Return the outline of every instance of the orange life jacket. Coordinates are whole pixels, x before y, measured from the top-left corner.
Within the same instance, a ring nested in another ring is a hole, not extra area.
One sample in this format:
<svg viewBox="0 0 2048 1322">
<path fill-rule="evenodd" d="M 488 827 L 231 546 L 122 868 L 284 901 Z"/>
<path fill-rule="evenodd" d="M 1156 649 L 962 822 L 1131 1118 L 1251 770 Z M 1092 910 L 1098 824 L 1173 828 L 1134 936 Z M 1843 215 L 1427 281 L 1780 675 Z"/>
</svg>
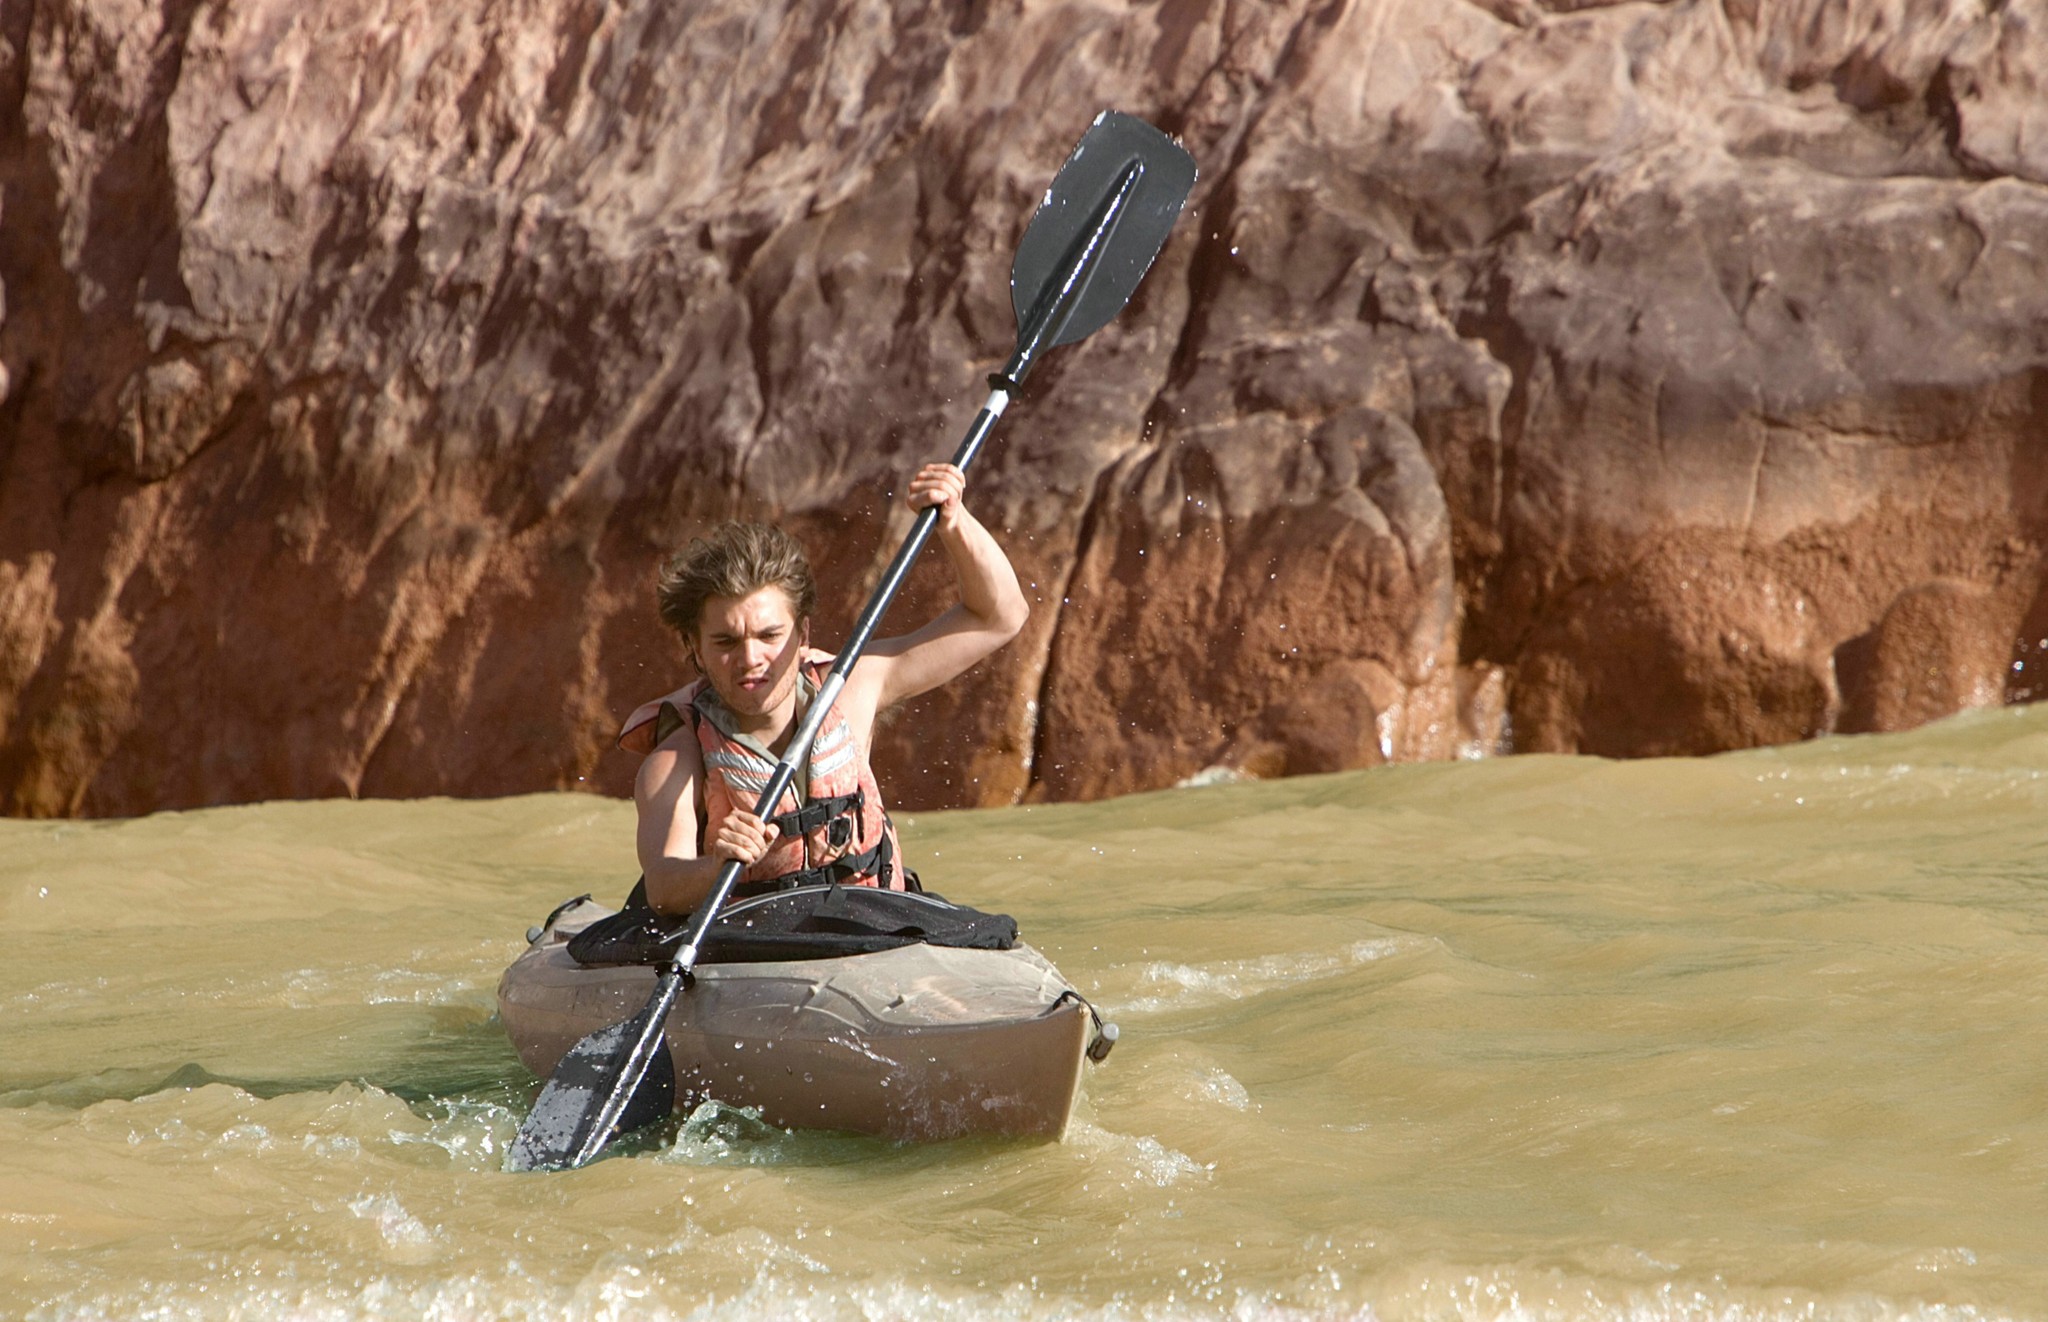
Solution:
<svg viewBox="0 0 2048 1322">
<path fill-rule="evenodd" d="M 826 882 L 906 889 L 898 842 L 864 751 L 837 703 L 828 711 L 799 774 L 807 788 L 800 802 L 793 783 L 768 819 L 779 831 L 764 856 L 746 869 L 732 894 L 737 897 Z M 629 718 L 618 740 L 622 747 L 646 754 L 687 723 L 698 740 L 705 773 L 700 783 L 698 849 L 714 836 L 735 809 L 753 810 L 774 771 L 775 761 L 719 725 L 726 714 L 707 684 L 701 679 L 665 699 L 644 705 Z M 823 679 L 829 658 L 813 653 L 801 665 L 814 693 Z"/>
</svg>

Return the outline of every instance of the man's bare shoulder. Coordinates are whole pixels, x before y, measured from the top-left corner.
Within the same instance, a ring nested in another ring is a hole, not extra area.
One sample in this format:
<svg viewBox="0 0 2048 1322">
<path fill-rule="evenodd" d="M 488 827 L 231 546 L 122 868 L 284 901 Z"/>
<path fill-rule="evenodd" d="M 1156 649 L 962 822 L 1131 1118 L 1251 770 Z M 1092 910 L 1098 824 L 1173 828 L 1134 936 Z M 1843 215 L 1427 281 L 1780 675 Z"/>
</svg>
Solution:
<svg viewBox="0 0 2048 1322">
<path fill-rule="evenodd" d="M 635 797 L 642 802 L 661 799 L 672 799 L 703 774 L 702 755 L 692 732 L 685 726 L 651 749 L 644 757 L 636 775 Z"/>
</svg>

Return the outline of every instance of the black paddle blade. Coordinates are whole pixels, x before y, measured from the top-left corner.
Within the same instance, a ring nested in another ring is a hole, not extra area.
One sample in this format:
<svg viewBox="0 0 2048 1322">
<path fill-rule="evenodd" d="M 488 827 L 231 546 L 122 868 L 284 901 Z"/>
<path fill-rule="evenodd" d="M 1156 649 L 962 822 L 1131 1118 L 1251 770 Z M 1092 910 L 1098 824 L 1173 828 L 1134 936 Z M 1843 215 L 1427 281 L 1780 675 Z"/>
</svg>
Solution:
<svg viewBox="0 0 2048 1322">
<path fill-rule="evenodd" d="M 1072 311 L 1047 342 L 1031 346 L 1031 353 L 1079 341 L 1115 317 L 1131 296 L 1164 243 L 1198 174 L 1193 158 L 1168 136 L 1140 119 L 1107 110 L 1098 116 L 1053 180 L 1020 242 L 1011 273 L 1013 305 L 1021 331 L 1030 334 L 1035 312 L 1068 281 L 1110 199 L 1123 187 L 1127 169 L 1139 167 L 1131 192 L 1074 293 Z"/>
<path fill-rule="evenodd" d="M 505 1166 L 509 1171 L 560 1170 L 582 1165 L 594 1158 L 613 1137 L 666 1118 L 675 1106 L 674 1064 L 665 1042 L 657 1032 L 651 1036 L 652 1048 L 641 1057 L 634 1045 L 648 1038 L 649 1016 L 659 1006 L 664 1018 L 668 1004 L 658 995 L 638 1016 L 583 1037 L 562 1057 L 508 1150 Z M 605 1103 L 623 1092 L 625 1096 L 616 1121 L 604 1124 Z"/>
</svg>

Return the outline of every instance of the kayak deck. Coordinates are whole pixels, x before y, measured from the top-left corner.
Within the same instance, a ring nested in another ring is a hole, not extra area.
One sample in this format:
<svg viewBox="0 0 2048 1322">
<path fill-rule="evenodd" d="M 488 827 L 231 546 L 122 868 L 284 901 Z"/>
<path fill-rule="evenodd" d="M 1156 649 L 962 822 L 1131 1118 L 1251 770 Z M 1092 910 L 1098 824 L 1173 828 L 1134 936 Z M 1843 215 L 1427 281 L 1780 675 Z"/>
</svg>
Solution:
<svg viewBox="0 0 2048 1322">
<path fill-rule="evenodd" d="M 679 1110 L 708 1098 L 758 1110 L 765 1120 L 780 1127 L 833 1129 L 916 1142 L 986 1134 L 1057 1139 L 1064 1130 L 1079 1084 L 1091 1016 L 1086 1003 L 1041 955 L 1024 945 L 1005 951 L 915 945 L 853 956 L 799 961 L 701 965 L 669 1016 L 665 1037 L 675 1068 Z M 566 939 L 608 911 L 586 903 L 552 923 L 504 973 L 498 995 L 501 1019 L 524 1064 L 541 1078 L 550 1075 L 565 1052 L 585 1035 L 630 1017 L 646 1004 L 657 975 L 649 965 L 580 966 L 567 952 Z"/>
</svg>

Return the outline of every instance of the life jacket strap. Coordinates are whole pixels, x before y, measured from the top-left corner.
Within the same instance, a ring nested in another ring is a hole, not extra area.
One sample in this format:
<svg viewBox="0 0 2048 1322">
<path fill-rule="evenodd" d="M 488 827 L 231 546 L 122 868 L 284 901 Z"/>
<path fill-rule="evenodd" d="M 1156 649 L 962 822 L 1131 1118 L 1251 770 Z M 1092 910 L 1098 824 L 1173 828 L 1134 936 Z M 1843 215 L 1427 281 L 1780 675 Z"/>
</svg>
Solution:
<svg viewBox="0 0 2048 1322">
<path fill-rule="evenodd" d="M 849 816 L 857 820 L 865 804 L 864 792 L 857 788 L 849 794 L 812 799 L 795 811 L 767 819 L 784 836 L 792 836 L 827 827 L 836 818 Z M 852 838 L 850 822 L 842 840 L 840 831 L 831 831 L 831 843 L 836 846 L 848 843 Z"/>
<path fill-rule="evenodd" d="M 894 853 L 889 832 L 885 829 L 875 847 L 861 854 L 846 857 L 818 866 L 767 879 L 736 884 L 731 893 L 735 897 L 748 898 L 813 885 L 835 884 L 863 876 L 873 876 L 880 888 L 891 889 L 891 875 L 894 870 Z"/>
</svg>

